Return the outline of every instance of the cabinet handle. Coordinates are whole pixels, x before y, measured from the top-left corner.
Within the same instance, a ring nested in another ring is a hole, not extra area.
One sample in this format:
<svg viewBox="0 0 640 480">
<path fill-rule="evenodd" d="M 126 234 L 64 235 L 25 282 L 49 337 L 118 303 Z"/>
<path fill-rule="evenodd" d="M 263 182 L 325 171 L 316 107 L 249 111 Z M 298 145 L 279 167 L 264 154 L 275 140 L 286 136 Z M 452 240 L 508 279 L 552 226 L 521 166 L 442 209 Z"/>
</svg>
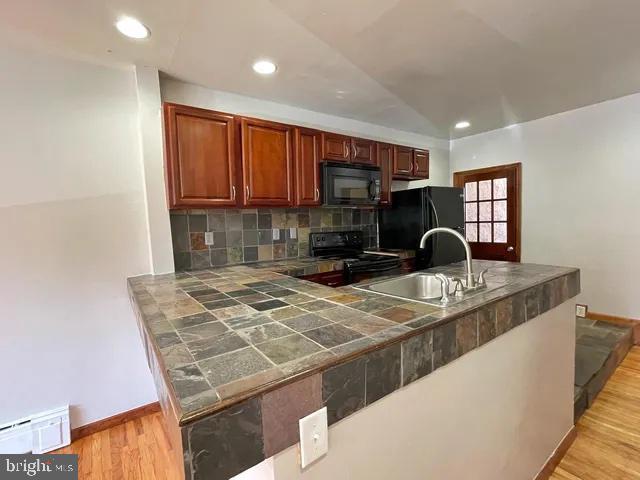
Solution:
<svg viewBox="0 0 640 480">
<path fill-rule="evenodd" d="M 236 198 L 236 187 L 234 186 L 232 186 L 232 200 L 236 201 L 235 200 Z"/>
<path fill-rule="evenodd" d="M 246 187 L 246 197 L 248 201 L 250 198 L 250 188 L 248 184 Z"/>
<path fill-rule="evenodd" d="M 355 159 L 357 156 L 357 149 L 355 145 L 352 145 L 352 159 Z"/>
<path fill-rule="evenodd" d="M 319 189 L 317 187 L 315 190 L 315 200 L 318 201 L 320 197 Z"/>
<path fill-rule="evenodd" d="M 349 151 L 349 146 L 346 142 L 344 145 L 345 148 L 343 149 L 345 150 L 344 155 L 345 158 L 349 158 L 349 154 L 350 150 Z"/>
</svg>

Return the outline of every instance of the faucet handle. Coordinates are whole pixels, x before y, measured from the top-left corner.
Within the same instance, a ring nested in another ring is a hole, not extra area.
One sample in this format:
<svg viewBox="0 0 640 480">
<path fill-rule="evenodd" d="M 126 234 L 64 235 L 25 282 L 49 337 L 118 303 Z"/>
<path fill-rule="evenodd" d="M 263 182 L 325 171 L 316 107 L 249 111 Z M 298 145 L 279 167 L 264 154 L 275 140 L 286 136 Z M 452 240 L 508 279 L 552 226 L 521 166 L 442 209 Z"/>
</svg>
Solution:
<svg viewBox="0 0 640 480">
<path fill-rule="evenodd" d="M 441 298 L 441 303 L 446 304 L 450 302 L 449 289 L 450 285 L 449 278 L 443 274 L 439 273 L 434 276 L 441 282 L 442 295 Z"/>
<path fill-rule="evenodd" d="M 481 271 L 478 277 L 478 284 L 481 286 L 486 286 L 486 282 L 485 277 L 484 279 L 486 273 L 489 269 L 490 268 L 486 268 Z"/>
</svg>

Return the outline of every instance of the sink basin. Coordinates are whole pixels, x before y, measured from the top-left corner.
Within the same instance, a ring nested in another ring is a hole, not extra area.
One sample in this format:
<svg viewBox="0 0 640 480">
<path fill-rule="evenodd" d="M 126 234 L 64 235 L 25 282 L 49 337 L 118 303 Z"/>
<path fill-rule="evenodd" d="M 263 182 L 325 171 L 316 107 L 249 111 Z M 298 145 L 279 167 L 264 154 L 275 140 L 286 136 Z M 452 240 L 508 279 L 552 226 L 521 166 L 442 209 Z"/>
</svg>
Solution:
<svg viewBox="0 0 640 480">
<path fill-rule="evenodd" d="M 354 285 L 355 288 L 409 300 L 421 302 L 443 308 L 446 306 L 450 306 L 470 298 L 480 293 L 484 293 L 504 286 L 503 282 L 488 281 L 486 287 L 470 290 L 465 290 L 463 295 L 459 296 L 454 296 L 455 283 L 450 283 L 450 299 L 449 303 L 445 305 L 441 303 L 442 291 L 441 283 L 434 274 L 423 272 L 417 272 L 411 274 L 389 279 L 362 285 Z"/>
<path fill-rule="evenodd" d="M 378 293 L 414 299 L 423 300 L 440 299 L 442 295 L 442 291 L 441 282 L 432 274 L 419 273 L 383 281 L 369 285 L 369 290 Z"/>
</svg>

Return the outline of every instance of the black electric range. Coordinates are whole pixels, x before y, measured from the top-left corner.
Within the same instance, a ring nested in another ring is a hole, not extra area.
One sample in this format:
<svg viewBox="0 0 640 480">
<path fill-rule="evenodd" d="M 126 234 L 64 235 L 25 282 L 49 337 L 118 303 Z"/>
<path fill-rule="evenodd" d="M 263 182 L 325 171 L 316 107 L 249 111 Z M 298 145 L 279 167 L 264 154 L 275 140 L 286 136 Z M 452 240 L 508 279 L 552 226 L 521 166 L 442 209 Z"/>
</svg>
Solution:
<svg viewBox="0 0 640 480">
<path fill-rule="evenodd" d="M 343 261 L 343 275 L 345 284 L 349 284 L 380 275 L 392 274 L 401 271 L 401 261 L 398 255 L 363 251 L 363 231 L 347 231 L 345 232 L 325 232 L 311 233 L 309 239 L 311 255 L 325 259 L 339 260 Z"/>
</svg>

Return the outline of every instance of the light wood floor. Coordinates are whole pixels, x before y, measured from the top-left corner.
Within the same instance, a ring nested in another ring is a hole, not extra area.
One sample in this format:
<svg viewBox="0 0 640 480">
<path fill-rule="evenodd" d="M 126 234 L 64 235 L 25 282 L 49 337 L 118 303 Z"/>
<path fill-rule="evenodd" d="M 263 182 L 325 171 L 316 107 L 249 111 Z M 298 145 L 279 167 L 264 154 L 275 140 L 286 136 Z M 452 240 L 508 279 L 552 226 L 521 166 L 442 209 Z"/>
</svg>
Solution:
<svg viewBox="0 0 640 480">
<path fill-rule="evenodd" d="M 551 477 L 552 480 L 640 480 L 640 347 L 634 347 L 609 380 L 590 409 L 585 412 L 577 426 L 578 434 L 577 438 Z M 173 480 L 179 477 L 174 462 L 174 453 L 171 448 L 161 413 L 154 413 L 81 439 L 55 453 L 79 453 L 80 479 L 101 480 Z"/>
<path fill-rule="evenodd" d="M 162 413 L 160 412 L 145 416 L 74 441 L 71 445 L 52 453 L 70 453 L 79 454 L 79 478 L 85 480 L 174 480 L 179 478 L 175 463 L 175 455 L 171 448 L 168 435 L 165 428 Z"/>
<path fill-rule="evenodd" d="M 611 377 L 590 408 L 583 414 L 577 425 L 578 436 L 551 477 L 552 480 L 625 480 L 640 479 L 640 347 L 633 347 L 625 359 Z"/>
</svg>

